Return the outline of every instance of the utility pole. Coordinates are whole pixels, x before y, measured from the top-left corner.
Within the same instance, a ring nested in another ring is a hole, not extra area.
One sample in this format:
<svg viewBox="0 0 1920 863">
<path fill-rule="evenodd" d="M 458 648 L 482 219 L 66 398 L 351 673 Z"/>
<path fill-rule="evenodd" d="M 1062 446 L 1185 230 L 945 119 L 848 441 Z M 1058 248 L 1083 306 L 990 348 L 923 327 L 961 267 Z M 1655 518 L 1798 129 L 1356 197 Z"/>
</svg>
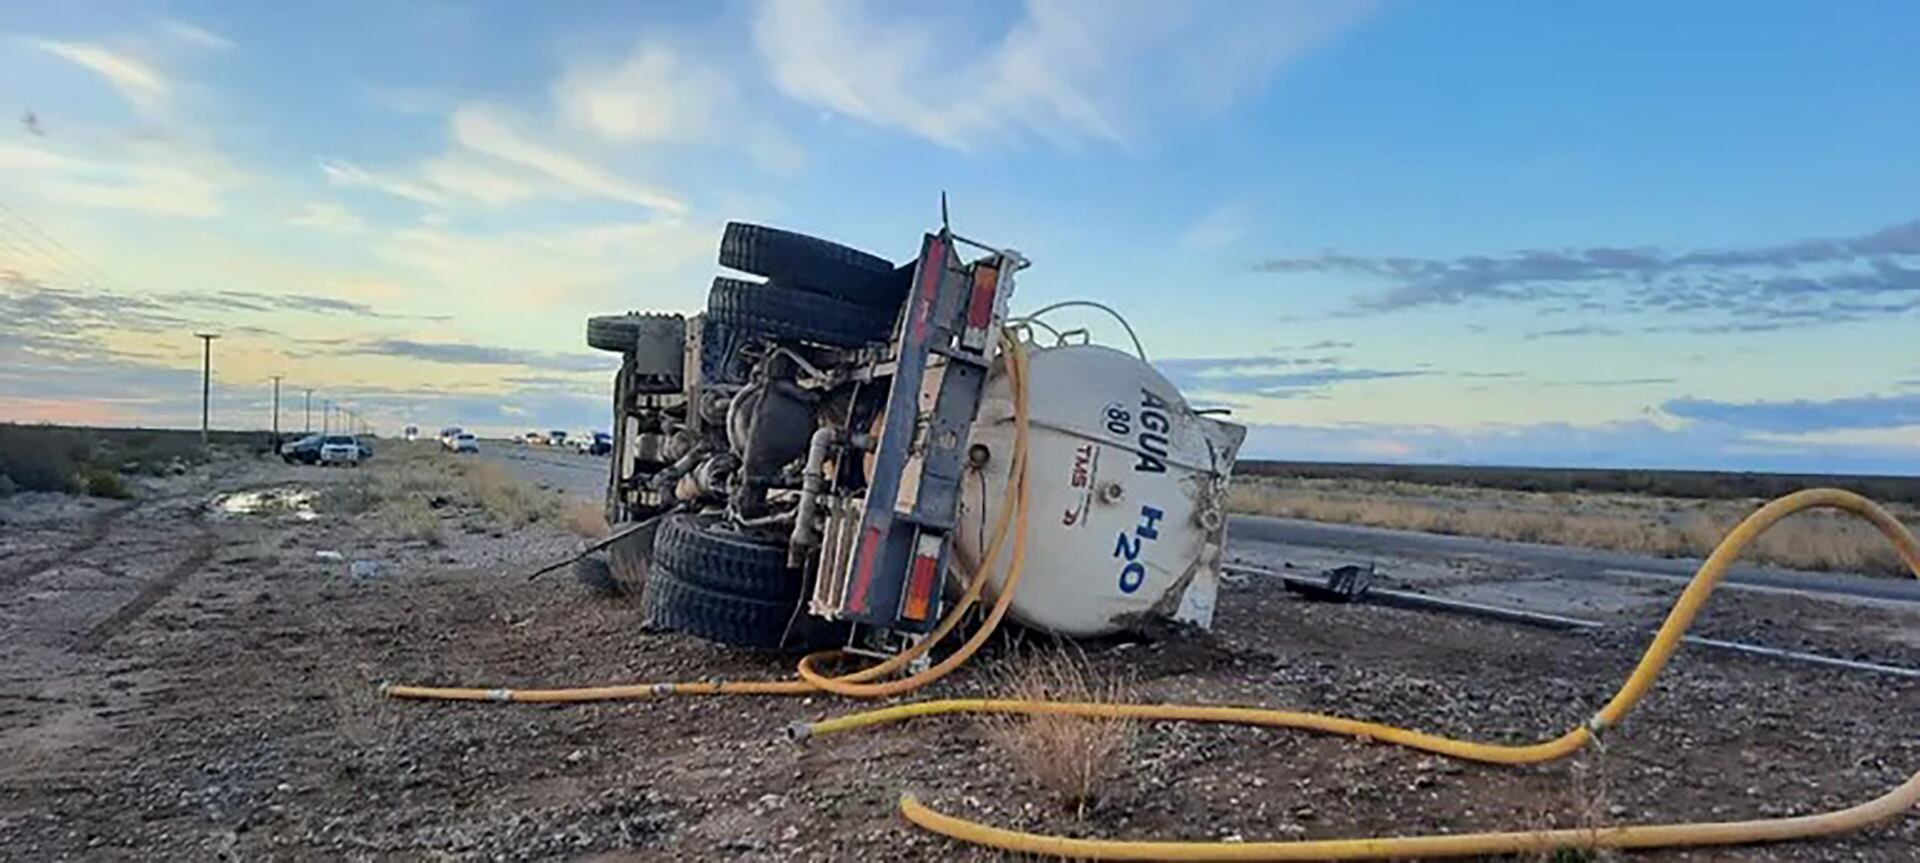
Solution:
<svg viewBox="0 0 1920 863">
<path fill-rule="evenodd" d="M 304 404 L 304 429 L 303 434 L 311 435 L 311 396 L 314 389 L 310 388 L 304 388 L 305 401 Z"/>
<path fill-rule="evenodd" d="M 331 422 L 332 404 L 330 399 L 323 401 L 323 435 L 331 434 Z"/>
<path fill-rule="evenodd" d="M 220 336 L 209 333 L 195 333 L 195 337 L 203 340 L 203 377 L 201 437 L 203 448 L 209 444 L 210 391 L 210 360 L 211 342 Z"/>
<path fill-rule="evenodd" d="M 280 386 L 283 376 L 275 374 L 272 378 L 273 384 L 273 411 L 272 438 L 276 447 L 280 444 Z"/>
</svg>

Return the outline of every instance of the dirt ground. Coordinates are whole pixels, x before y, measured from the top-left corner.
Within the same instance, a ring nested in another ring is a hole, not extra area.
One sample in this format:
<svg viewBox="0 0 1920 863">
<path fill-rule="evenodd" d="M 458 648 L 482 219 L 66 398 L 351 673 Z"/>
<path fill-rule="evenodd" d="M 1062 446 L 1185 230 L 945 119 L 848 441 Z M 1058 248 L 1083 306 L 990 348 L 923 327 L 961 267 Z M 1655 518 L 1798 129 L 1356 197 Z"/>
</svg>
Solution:
<svg viewBox="0 0 1920 863">
<path fill-rule="evenodd" d="M 591 595 L 559 574 L 531 583 L 519 574 L 575 546 L 553 518 L 510 532 L 457 505 L 437 509 L 443 541 L 390 539 L 369 517 L 228 514 L 208 505 L 221 492 L 345 483 L 353 472 L 230 461 L 148 485 L 131 504 L 21 495 L 0 502 L 0 856 L 9 859 L 600 859 L 883 860 L 998 859 L 913 829 L 894 812 L 899 793 L 911 789 L 937 808 L 1006 826 L 1109 837 L 1259 840 L 1791 815 L 1836 808 L 1882 793 L 1920 766 L 1920 682 L 1685 650 L 1642 708 L 1597 749 L 1564 763 L 1515 769 L 1458 763 L 1365 741 L 1297 733 L 1179 724 L 1146 724 L 1098 803 L 1079 819 L 996 755 L 978 721 L 939 719 L 793 744 L 780 733 L 787 724 L 855 710 L 839 698 L 700 698 L 559 707 L 391 702 L 377 694 L 379 682 L 522 686 L 784 675 L 793 659 L 729 651 L 678 635 L 642 632 L 634 605 Z M 1527 741 L 1556 735 L 1601 705 L 1640 653 L 1639 634 L 1560 634 L 1391 609 L 1311 604 L 1255 577 L 1227 585 L 1215 633 L 1087 645 L 1095 673 L 1126 679 L 1142 699 L 1320 709 L 1486 740 Z M 1787 645 L 1920 666 L 1920 650 L 1874 634 L 1920 624 L 1908 610 L 1831 605 L 1797 596 L 1716 597 L 1703 632 L 1732 638 L 1793 632 Z M 1910 860 L 1920 836 L 1920 818 L 1911 815 L 1852 835 L 1765 847 L 1631 855 L 1646 860 Z M 989 691 L 992 664 L 1040 642 L 1010 638 L 923 696 Z"/>
</svg>

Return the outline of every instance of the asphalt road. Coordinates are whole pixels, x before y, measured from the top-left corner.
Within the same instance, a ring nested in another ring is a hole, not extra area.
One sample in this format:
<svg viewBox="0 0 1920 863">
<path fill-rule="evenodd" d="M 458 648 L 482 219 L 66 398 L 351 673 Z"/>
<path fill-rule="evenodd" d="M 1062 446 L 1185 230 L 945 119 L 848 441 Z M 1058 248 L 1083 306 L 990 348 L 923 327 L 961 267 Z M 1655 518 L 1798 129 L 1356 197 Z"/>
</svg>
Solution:
<svg viewBox="0 0 1920 863">
<path fill-rule="evenodd" d="M 531 482 L 562 490 L 572 495 L 595 500 L 604 499 L 610 461 L 608 457 L 582 455 L 571 450 L 488 440 L 480 443 L 480 455 L 504 464 L 517 475 Z"/>
<path fill-rule="evenodd" d="M 1257 516 L 1235 516 L 1228 527 L 1232 552 L 1245 552 L 1258 545 L 1312 549 L 1363 558 L 1466 560 L 1535 572 L 1538 576 L 1576 581 L 1633 580 L 1679 584 L 1691 579 L 1701 562 L 1697 559 L 1673 559 L 1573 547 L 1513 542 Z M 1727 585 L 1892 601 L 1920 603 L 1920 581 L 1839 573 L 1811 572 L 1739 564 L 1728 571 Z"/>
<path fill-rule="evenodd" d="M 1290 564 L 1307 570 L 1346 563 L 1375 564 L 1397 585 L 1445 596 L 1566 614 L 1643 609 L 1661 606 L 1695 573 L 1700 560 L 1663 558 L 1574 547 L 1524 543 L 1257 516 L 1235 516 L 1229 526 L 1229 559 L 1253 565 L 1280 566 Z M 1920 581 L 1738 565 L 1727 573 L 1728 589 L 1807 594 L 1825 598 L 1920 605 Z M 525 479 L 596 501 L 604 494 L 609 459 L 542 447 L 489 441 L 482 443 L 482 456 L 498 460 Z"/>
</svg>

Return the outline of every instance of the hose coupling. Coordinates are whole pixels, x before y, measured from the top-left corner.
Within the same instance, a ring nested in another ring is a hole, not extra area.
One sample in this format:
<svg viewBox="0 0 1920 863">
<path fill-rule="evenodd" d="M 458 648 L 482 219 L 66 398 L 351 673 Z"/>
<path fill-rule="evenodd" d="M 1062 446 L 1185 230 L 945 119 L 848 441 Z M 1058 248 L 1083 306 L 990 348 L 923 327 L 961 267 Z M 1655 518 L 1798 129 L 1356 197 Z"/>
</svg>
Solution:
<svg viewBox="0 0 1920 863">
<path fill-rule="evenodd" d="M 660 682 L 652 685 L 651 690 L 652 694 L 656 696 L 668 696 L 674 694 L 674 684 L 667 682 Z"/>
<path fill-rule="evenodd" d="M 505 688 L 498 688 L 487 691 L 487 696 L 488 700 L 496 702 L 507 702 L 512 700 L 513 696 L 513 690 Z"/>
<path fill-rule="evenodd" d="M 795 743 L 803 743 L 812 736 L 811 723 L 803 722 L 795 722 L 787 725 L 784 729 L 784 735 L 788 741 Z"/>
</svg>

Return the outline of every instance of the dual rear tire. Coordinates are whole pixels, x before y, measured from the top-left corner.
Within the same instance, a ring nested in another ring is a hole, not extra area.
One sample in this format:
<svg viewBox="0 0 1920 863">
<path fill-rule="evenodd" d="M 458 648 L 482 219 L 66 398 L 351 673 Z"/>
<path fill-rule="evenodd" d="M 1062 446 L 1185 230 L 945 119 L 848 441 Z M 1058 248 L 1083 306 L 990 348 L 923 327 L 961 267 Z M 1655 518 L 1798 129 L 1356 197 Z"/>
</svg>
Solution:
<svg viewBox="0 0 1920 863">
<path fill-rule="evenodd" d="M 759 649 L 813 649 L 845 642 L 847 627 L 822 621 L 806 613 L 803 573 L 786 565 L 786 544 L 733 530 L 730 526 L 685 513 L 666 516 L 655 537 L 641 603 L 650 625 L 731 645 Z"/>
</svg>

